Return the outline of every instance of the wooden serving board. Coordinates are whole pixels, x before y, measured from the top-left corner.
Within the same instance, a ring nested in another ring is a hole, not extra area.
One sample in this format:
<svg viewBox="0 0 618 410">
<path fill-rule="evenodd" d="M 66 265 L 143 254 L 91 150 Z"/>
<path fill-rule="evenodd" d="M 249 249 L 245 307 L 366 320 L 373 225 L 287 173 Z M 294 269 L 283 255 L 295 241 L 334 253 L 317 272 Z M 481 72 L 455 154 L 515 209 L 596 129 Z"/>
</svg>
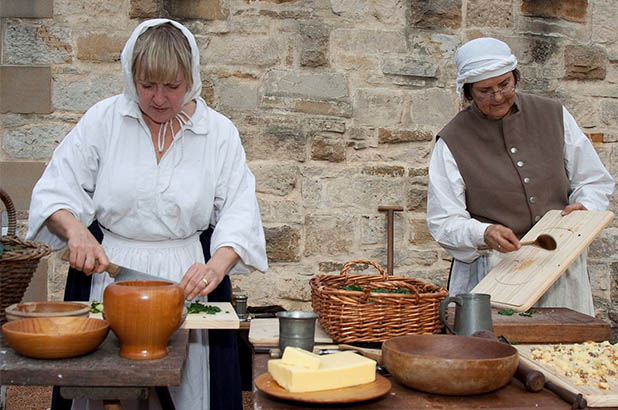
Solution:
<svg viewBox="0 0 618 410">
<path fill-rule="evenodd" d="M 391 385 L 390 381 L 381 375 L 377 374 L 374 382 L 350 387 L 301 393 L 293 393 L 286 390 L 275 381 L 269 373 L 263 373 L 255 379 L 255 386 L 261 391 L 277 398 L 308 403 L 331 404 L 354 403 L 374 399 L 383 396 L 391 390 Z"/>
<path fill-rule="evenodd" d="M 203 302 L 207 305 L 220 307 L 221 311 L 215 314 L 209 314 L 201 313 L 187 314 L 186 318 L 180 328 L 185 329 L 239 329 L 240 325 L 239 319 L 230 302 Z M 97 318 L 102 318 L 102 313 L 92 314 L 91 312 L 90 317 Z"/>
<path fill-rule="evenodd" d="M 609 407 L 618 406 L 618 378 L 609 379 L 610 390 L 603 390 L 597 387 L 589 386 L 578 386 L 572 381 L 564 376 L 560 375 L 553 367 L 534 361 L 531 357 L 531 350 L 535 347 L 547 347 L 547 345 L 516 345 L 520 355 L 520 359 L 534 369 L 540 371 L 545 375 L 546 379 L 576 394 L 582 394 L 586 400 L 589 407 Z"/>
<path fill-rule="evenodd" d="M 254 319 L 250 321 L 249 338 L 249 342 L 256 346 L 263 346 L 274 347 L 279 345 L 279 325 L 278 318 L 265 318 L 263 319 Z M 315 344 L 332 344 L 333 342 L 316 320 L 315 337 Z"/>
<path fill-rule="evenodd" d="M 499 314 L 500 309 L 492 307 L 492 315 L 493 333 L 497 336 L 503 336 L 513 343 L 544 344 L 571 343 L 579 343 L 587 341 L 599 342 L 609 340 L 611 331 L 609 323 L 588 315 L 566 308 L 541 307 L 543 308 L 534 308 L 535 313 L 530 316 L 520 316 L 517 312 L 510 316 Z M 450 325 L 454 326 L 455 307 L 449 307 L 447 321 Z"/>
<path fill-rule="evenodd" d="M 487 293 L 491 295 L 492 306 L 523 312 L 531 308 L 570 265 L 590 244 L 603 229 L 610 223 L 615 215 L 609 211 L 575 211 L 565 216 L 561 216 L 559 210 L 550 210 L 521 240 L 528 241 L 535 240 L 539 234 L 551 234 L 557 242 L 557 250 L 549 251 L 532 246 L 524 246 L 520 250 L 506 254 L 503 258 L 471 292 L 476 293 Z"/>
</svg>

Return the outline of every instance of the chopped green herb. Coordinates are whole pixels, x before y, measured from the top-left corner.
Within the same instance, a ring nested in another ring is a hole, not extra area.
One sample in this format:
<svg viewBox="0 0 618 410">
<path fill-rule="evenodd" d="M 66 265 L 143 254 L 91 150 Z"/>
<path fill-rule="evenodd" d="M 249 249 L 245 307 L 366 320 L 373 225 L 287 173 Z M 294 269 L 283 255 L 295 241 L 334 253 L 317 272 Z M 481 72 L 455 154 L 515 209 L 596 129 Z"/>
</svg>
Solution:
<svg viewBox="0 0 618 410">
<path fill-rule="evenodd" d="M 221 311 L 220 307 L 210 305 L 206 305 L 200 302 L 196 301 L 197 302 L 193 302 L 188 306 L 187 311 L 189 314 L 194 313 L 198 313 L 215 314 Z"/>
<path fill-rule="evenodd" d="M 499 311 L 498 310 L 498 314 L 503 315 L 510 316 L 514 314 L 515 312 L 514 310 L 508 309 L 504 309 Z"/>
<path fill-rule="evenodd" d="M 362 287 L 361 287 L 358 285 L 348 285 L 343 288 L 343 289 L 349 291 L 363 291 Z"/>
<path fill-rule="evenodd" d="M 93 301 L 90 305 L 90 312 L 93 313 L 102 313 L 104 308 L 103 304 L 97 301 Z"/>
<path fill-rule="evenodd" d="M 519 313 L 519 316 L 526 317 L 531 317 L 534 313 L 535 315 L 536 311 L 532 309 L 528 310 L 529 311 Z"/>
</svg>

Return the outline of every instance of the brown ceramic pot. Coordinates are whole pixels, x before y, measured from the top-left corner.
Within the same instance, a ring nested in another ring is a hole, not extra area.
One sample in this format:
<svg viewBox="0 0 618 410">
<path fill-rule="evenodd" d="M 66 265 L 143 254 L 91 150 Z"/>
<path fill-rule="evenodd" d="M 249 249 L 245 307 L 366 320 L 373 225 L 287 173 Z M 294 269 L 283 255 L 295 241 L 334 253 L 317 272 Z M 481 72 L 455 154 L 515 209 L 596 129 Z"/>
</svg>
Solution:
<svg viewBox="0 0 618 410">
<path fill-rule="evenodd" d="M 113 331 L 121 342 L 120 356 L 129 359 L 156 359 L 168 355 L 167 346 L 168 342 L 174 332 L 179 326 L 184 305 L 184 296 L 182 288 L 177 284 L 161 281 L 129 281 L 112 283 L 105 288 L 103 301 L 105 317 Z"/>
</svg>

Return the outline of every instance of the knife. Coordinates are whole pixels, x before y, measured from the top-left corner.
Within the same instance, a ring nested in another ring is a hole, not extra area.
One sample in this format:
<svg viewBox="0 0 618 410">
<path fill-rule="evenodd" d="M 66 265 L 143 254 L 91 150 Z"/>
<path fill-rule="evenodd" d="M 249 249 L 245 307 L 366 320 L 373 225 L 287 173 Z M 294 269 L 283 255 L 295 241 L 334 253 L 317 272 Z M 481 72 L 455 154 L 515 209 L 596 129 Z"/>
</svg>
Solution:
<svg viewBox="0 0 618 410">
<path fill-rule="evenodd" d="M 173 283 L 172 281 L 153 275 L 122 266 L 110 262 L 106 270 L 115 282 L 136 281 L 163 281 Z M 66 261 L 69 261 L 69 250 L 67 249 L 64 253 L 61 258 Z"/>
</svg>

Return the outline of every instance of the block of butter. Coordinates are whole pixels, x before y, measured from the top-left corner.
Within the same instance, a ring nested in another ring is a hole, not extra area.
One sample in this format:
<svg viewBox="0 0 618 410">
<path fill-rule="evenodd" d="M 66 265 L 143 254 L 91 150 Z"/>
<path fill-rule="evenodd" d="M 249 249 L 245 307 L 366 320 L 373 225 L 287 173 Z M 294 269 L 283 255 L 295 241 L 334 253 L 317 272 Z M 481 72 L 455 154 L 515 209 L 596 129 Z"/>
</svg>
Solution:
<svg viewBox="0 0 618 410">
<path fill-rule="evenodd" d="M 296 393 L 343 388 L 368 383 L 375 381 L 376 362 L 352 352 L 343 352 L 320 356 L 320 364 L 318 368 L 314 369 L 283 363 L 283 359 L 268 360 L 268 370 L 272 377 L 279 385 L 290 392 Z"/>
<path fill-rule="evenodd" d="M 287 365 L 310 369 L 316 369 L 320 368 L 321 360 L 320 356 L 313 353 L 300 348 L 296 347 L 287 346 L 285 349 L 281 359 L 282 363 Z"/>
</svg>

